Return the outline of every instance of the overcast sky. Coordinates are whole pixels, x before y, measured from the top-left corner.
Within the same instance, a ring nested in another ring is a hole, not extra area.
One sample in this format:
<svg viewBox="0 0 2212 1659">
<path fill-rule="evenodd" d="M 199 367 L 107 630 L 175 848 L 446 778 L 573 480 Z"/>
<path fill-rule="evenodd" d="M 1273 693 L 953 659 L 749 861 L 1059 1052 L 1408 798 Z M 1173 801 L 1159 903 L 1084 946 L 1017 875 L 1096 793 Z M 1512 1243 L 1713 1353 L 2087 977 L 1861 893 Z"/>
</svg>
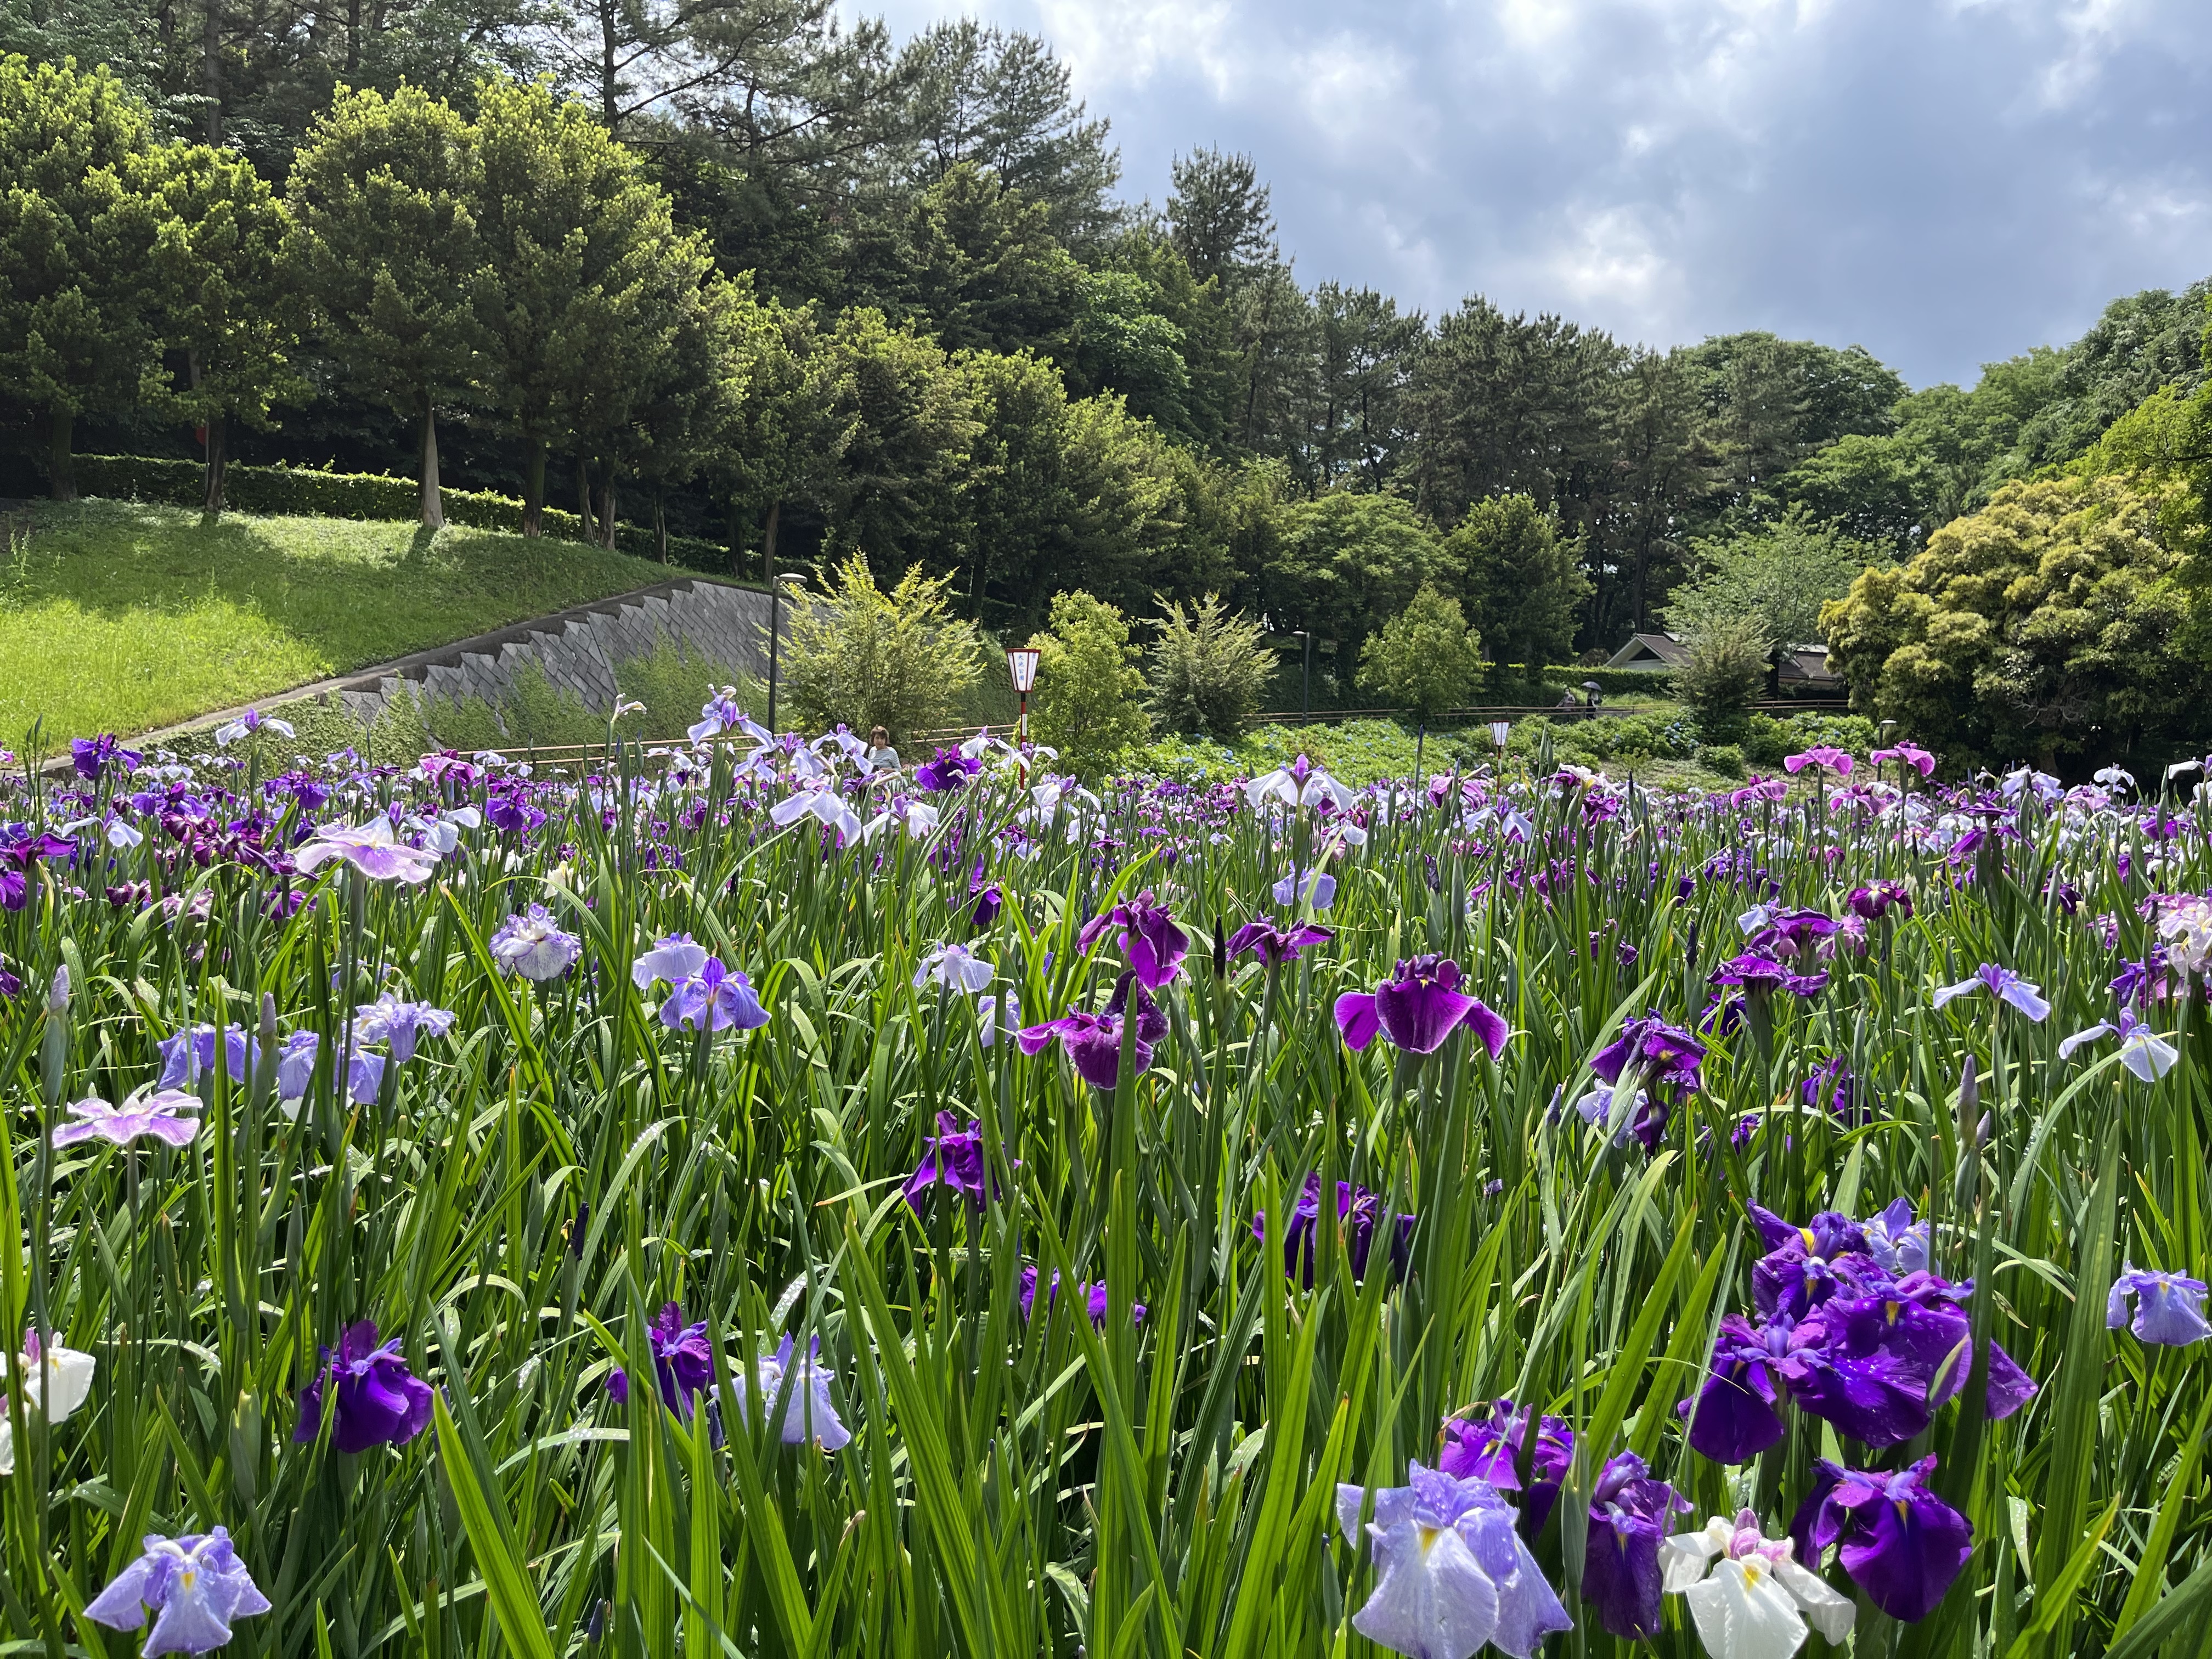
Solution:
<svg viewBox="0 0 2212 1659">
<path fill-rule="evenodd" d="M 2212 275 L 2212 0 L 967 0 L 973 15 L 1042 35 L 1068 65 L 1092 112 L 1111 118 L 1129 198 L 1165 199 L 1171 156 L 1200 144 L 1249 151 L 1271 186 L 1283 245 L 1304 281 L 1372 285 L 1432 314 L 1478 291 L 1509 309 L 1548 310 L 1658 345 L 1752 326 L 1872 349 L 1917 385 L 1974 379 L 1981 362 L 2077 336 L 2112 296 Z M 960 8 L 955 0 L 863 0 L 902 37 Z"/>
</svg>

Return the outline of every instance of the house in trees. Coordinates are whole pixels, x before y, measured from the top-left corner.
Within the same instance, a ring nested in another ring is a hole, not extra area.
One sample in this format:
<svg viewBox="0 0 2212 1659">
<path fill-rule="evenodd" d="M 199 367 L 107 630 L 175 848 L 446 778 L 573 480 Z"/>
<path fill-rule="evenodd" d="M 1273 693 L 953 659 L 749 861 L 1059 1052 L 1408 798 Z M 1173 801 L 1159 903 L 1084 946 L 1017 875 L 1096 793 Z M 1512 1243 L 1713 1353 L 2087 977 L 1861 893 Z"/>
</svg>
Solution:
<svg viewBox="0 0 2212 1659">
<path fill-rule="evenodd" d="M 1820 644 L 1786 646 L 1778 654 L 1770 678 L 1770 690 L 1780 695 L 1803 696 L 1841 695 L 1844 689 L 1843 679 L 1828 667 L 1826 647 Z M 1672 633 L 1636 633 L 1603 665 L 1607 668 L 1658 672 L 1680 669 L 1686 660 L 1689 648 L 1680 637 Z"/>
</svg>

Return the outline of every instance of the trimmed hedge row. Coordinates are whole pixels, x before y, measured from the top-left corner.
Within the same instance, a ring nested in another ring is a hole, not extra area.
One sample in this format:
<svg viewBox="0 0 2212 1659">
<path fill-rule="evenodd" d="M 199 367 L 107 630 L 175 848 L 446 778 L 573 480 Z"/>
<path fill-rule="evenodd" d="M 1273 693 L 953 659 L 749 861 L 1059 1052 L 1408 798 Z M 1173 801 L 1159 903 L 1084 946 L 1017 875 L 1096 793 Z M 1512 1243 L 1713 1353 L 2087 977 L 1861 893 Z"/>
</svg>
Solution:
<svg viewBox="0 0 2212 1659">
<path fill-rule="evenodd" d="M 247 513 L 378 520 L 415 519 L 421 509 L 418 480 L 386 475 L 345 474 L 301 468 L 233 465 L 225 470 L 226 497 L 233 508 Z M 79 489 L 84 495 L 192 507 L 204 501 L 204 466 L 187 459 L 79 454 L 73 459 Z M 521 527 L 520 499 L 495 493 L 445 489 L 441 494 L 447 520 L 458 526 L 517 534 Z M 672 536 L 669 539 L 670 559 L 687 567 L 727 575 L 731 562 L 729 550 L 713 543 Z M 617 550 L 640 557 L 658 558 L 653 534 L 646 528 L 617 521 Z M 577 514 L 548 506 L 542 514 L 544 533 L 568 540 L 581 540 L 581 522 Z"/>
</svg>

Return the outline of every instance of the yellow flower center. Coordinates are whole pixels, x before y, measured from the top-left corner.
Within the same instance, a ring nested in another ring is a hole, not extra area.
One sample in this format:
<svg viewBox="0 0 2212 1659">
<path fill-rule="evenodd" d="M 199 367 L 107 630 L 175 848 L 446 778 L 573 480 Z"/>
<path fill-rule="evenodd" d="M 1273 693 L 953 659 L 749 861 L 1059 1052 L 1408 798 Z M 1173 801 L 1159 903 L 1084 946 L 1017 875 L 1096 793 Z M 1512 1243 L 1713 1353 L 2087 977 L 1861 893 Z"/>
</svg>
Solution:
<svg viewBox="0 0 2212 1659">
<path fill-rule="evenodd" d="M 1443 1534 L 1444 1529 L 1421 1525 L 1418 1529 L 1418 1540 L 1420 1550 L 1425 1555 Z"/>
</svg>

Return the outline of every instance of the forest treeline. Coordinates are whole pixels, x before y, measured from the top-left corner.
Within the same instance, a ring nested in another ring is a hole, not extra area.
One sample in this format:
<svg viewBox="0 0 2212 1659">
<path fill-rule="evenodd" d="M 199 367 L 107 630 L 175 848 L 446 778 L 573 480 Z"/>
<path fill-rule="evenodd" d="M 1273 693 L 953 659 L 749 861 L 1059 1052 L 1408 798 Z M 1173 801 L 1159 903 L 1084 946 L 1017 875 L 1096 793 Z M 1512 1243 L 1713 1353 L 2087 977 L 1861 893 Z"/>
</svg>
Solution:
<svg viewBox="0 0 2212 1659">
<path fill-rule="evenodd" d="M 960 20 L 897 43 L 878 21 L 842 26 L 831 0 L 0 0 L 0 437 L 65 496 L 73 452 L 207 456 L 216 502 L 223 458 L 420 473 L 433 521 L 441 483 L 497 489 L 578 510 L 600 535 L 619 517 L 720 542 L 743 574 L 862 552 L 887 575 L 918 562 L 976 620 L 1016 633 L 1041 624 L 1055 592 L 1080 588 L 1136 615 L 1216 592 L 1277 630 L 1311 633 L 1325 696 L 1350 680 L 1362 647 L 1427 585 L 1455 599 L 1495 660 L 1555 662 L 1661 624 L 1680 584 L 1778 526 L 1816 526 L 1867 566 L 1904 562 L 2006 485 L 2073 464 L 2149 395 L 2193 396 L 2201 380 L 2205 284 L 2119 299 L 2081 339 L 1988 365 L 1975 386 L 1914 389 L 1866 350 L 1743 331 L 1662 351 L 1552 315 L 1510 314 L 1477 294 L 1436 318 L 1300 271 L 1277 240 L 1267 185 L 1249 157 L 1198 148 L 1177 159 L 1163 204 L 1129 199 L 1108 124 L 1072 95 L 1066 70 L 1039 40 Z"/>
</svg>

